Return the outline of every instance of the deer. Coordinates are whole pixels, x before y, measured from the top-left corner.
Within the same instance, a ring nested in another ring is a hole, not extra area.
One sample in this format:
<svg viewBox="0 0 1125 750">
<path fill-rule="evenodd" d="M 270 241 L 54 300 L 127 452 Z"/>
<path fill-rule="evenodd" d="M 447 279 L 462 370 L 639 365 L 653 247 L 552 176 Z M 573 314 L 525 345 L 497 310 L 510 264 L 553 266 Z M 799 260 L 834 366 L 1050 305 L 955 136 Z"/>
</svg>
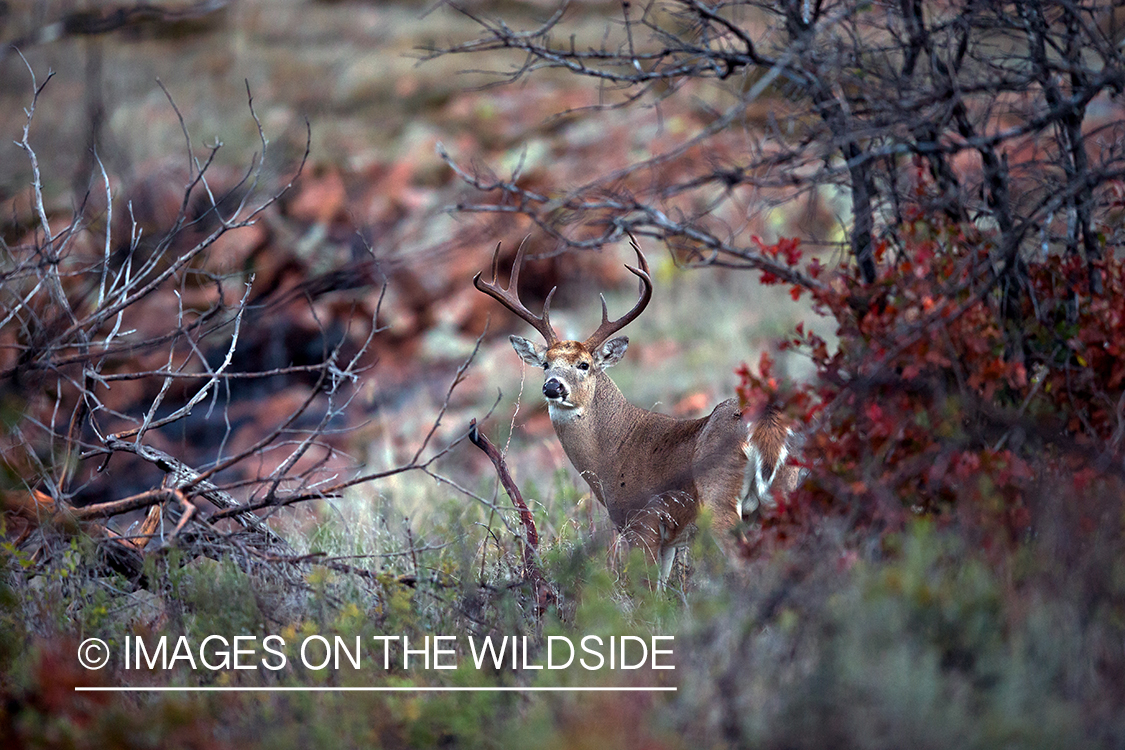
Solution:
<svg viewBox="0 0 1125 750">
<path fill-rule="evenodd" d="M 520 243 L 506 289 L 499 284 L 500 242 L 492 258 L 492 282 L 485 282 L 478 271 L 472 284 L 531 326 L 542 336 L 544 344 L 511 334 L 510 342 L 522 362 L 544 370 L 543 393 L 552 425 L 568 459 L 607 512 L 627 550 L 639 546 L 650 565 L 657 565 L 657 589 L 663 589 L 671 574 L 677 551 L 692 539 L 701 508 L 711 512 L 711 528 L 728 557 L 737 557 L 736 526 L 764 506 L 773 505 L 773 487 L 792 492 L 799 480 L 798 468 L 787 463 L 791 432 L 778 410 L 768 408 L 753 421 L 746 421 L 735 398 L 723 401 L 706 417 L 684 420 L 631 405 L 605 371 L 622 360 L 630 340 L 616 334 L 640 316 L 652 299 L 653 285 L 648 263 L 635 238 L 630 233 L 631 245 L 637 256 L 637 266 L 624 265 L 640 282 L 639 299 L 629 312 L 611 322 L 605 297 L 601 295 L 602 321 L 585 341 L 561 340 L 550 323 L 550 304 L 557 287 L 547 293 L 540 316 L 533 313 L 519 299 L 518 286 L 527 243 Z"/>
</svg>

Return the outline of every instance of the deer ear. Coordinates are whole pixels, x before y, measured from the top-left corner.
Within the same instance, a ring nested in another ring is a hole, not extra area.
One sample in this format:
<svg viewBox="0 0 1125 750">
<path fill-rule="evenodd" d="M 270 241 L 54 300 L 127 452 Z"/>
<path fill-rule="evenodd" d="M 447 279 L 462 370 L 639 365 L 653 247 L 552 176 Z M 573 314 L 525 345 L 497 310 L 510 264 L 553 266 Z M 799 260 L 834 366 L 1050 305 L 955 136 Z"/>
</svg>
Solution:
<svg viewBox="0 0 1125 750">
<path fill-rule="evenodd" d="M 510 335 L 510 341 L 514 349 L 520 358 L 526 363 L 532 366 L 542 368 L 546 363 L 545 357 L 546 347 L 543 345 L 538 345 L 527 339 L 516 335 Z"/>
<path fill-rule="evenodd" d="M 612 339 L 606 342 L 599 348 L 595 354 L 595 364 L 601 368 L 607 368 L 614 365 L 621 360 L 624 355 L 628 345 L 628 338 L 623 336 Z"/>
</svg>

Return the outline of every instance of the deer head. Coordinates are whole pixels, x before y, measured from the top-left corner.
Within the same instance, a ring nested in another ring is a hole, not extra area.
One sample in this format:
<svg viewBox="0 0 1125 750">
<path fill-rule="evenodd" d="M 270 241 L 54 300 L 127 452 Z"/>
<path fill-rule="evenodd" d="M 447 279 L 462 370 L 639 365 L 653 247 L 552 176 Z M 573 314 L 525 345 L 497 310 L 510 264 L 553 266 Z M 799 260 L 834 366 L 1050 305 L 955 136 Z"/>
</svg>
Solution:
<svg viewBox="0 0 1125 750">
<path fill-rule="evenodd" d="M 493 257 L 492 282 L 485 283 L 478 272 L 473 281 L 476 288 L 497 300 L 509 310 L 534 327 L 543 337 L 545 343 L 540 344 L 516 335 L 509 337 L 514 349 L 523 361 L 545 371 L 543 390 L 553 421 L 566 420 L 581 416 L 593 399 L 599 374 L 622 359 L 628 344 L 628 337 L 614 335 L 641 314 L 651 299 L 653 287 L 647 262 L 635 238 L 630 235 L 631 245 L 637 255 L 639 267 L 626 266 L 640 281 L 640 298 L 630 311 L 617 320 L 610 321 L 605 298 L 601 295 L 602 323 L 585 341 L 560 340 L 550 324 L 549 311 L 555 288 L 547 295 L 541 316 L 534 315 L 518 298 L 518 280 L 526 249 L 526 243 L 520 243 L 507 289 L 498 284 L 499 242 Z"/>
</svg>

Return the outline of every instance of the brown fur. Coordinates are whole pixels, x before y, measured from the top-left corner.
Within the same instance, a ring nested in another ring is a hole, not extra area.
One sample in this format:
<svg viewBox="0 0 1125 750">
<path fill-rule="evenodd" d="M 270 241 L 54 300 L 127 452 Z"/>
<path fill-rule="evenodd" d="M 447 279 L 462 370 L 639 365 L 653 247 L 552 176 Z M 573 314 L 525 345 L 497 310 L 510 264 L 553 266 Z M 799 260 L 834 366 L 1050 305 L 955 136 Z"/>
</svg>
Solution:
<svg viewBox="0 0 1125 750">
<path fill-rule="evenodd" d="M 790 431 L 773 411 L 748 429 L 734 400 L 723 401 L 705 418 L 684 420 L 644 410 L 629 403 L 604 370 L 622 359 L 629 341 L 626 337 L 609 338 L 640 314 L 651 300 L 652 286 L 647 263 L 634 238 L 632 245 L 640 267 L 625 267 L 641 280 L 640 299 L 630 312 L 611 322 L 603 298 L 602 323 L 587 341 L 560 341 L 549 322 L 550 294 L 540 316 L 533 315 L 518 298 L 518 276 L 525 248 L 520 245 L 507 289 L 500 286 L 497 277 L 499 245 L 493 259 L 493 281 L 485 283 L 478 274 L 473 284 L 534 327 L 544 337 L 545 345 L 512 335 L 511 342 L 522 360 L 545 371 L 544 389 L 554 429 L 569 459 L 588 484 L 629 546 L 639 546 L 660 568 L 658 581 L 666 580 L 677 548 L 689 539 L 701 507 L 711 510 L 714 534 L 727 552 L 734 555 L 734 528 L 745 512 L 768 502 L 772 483 L 780 480 L 787 490 L 796 485 L 796 474 L 784 463 Z"/>
<path fill-rule="evenodd" d="M 711 511 L 713 532 L 729 555 L 734 553 L 734 526 L 740 521 L 741 497 L 748 466 L 747 441 L 762 440 L 761 448 L 777 465 L 788 429 L 777 419 L 755 425 L 750 434 L 734 399 L 722 402 L 705 418 L 683 420 L 641 409 L 629 403 L 603 369 L 592 369 L 588 377 L 573 388 L 569 399 L 583 405 L 579 415 L 557 418 L 558 410 L 552 411 L 552 422 L 566 454 L 603 506 L 628 545 L 641 548 L 652 562 L 671 564 L 668 556 L 691 537 L 699 511 L 705 507 Z M 559 342 L 543 352 L 549 377 L 569 379 L 580 362 L 596 362 L 598 355 L 585 350 L 581 342 Z"/>
<path fill-rule="evenodd" d="M 753 515 L 761 505 L 774 506 L 772 492 L 775 487 L 786 493 L 795 489 L 800 477 L 798 468 L 786 463 L 789 437 L 791 432 L 779 410 L 769 406 L 753 424 L 746 452 L 750 463 L 747 468 L 746 481 L 743 487 L 740 514 L 745 518 Z"/>
<path fill-rule="evenodd" d="M 720 404 L 708 418 L 680 420 L 631 406 L 605 372 L 595 374 L 595 397 L 587 404 L 585 414 L 570 421 L 554 421 L 555 430 L 569 459 L 607 510 L 616 528 L 624 534 L 630 545 L 640 545 L 654 562 L 662 548 L 683 543 L 682 534 L 692 528 L 701 504 L 714 508 L 716 531 L 727 531 L 736 523 L 736 496 L 742 484 L 746 458 L 740 448 L 746 432 L 733 399 Z"/>
</svg>

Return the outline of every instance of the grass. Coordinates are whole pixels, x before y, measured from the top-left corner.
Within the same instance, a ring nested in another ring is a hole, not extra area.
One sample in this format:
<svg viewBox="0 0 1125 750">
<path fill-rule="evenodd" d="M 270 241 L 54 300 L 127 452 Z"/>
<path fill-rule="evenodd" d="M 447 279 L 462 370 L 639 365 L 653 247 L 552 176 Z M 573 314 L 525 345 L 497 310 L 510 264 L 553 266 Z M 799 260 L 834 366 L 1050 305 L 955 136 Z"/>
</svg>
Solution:
<svg viewBox="0 0 1125 750">
<path fill-rule="evenodd" d="M 509 395 L 524 389 L 513 430 L 514 396 L 506 397 L 487 426 L 507 453 L 541 530 L 540 564 L 559 592 L 559 605 L 537 620 L 521 575 L 516 520 L 486 461 L 467 445 L 434 467 L 474 497 L 418 472 L 357 489 L 338 501 L 291 510 L 275 522 L 305 561 L 296 566 L 257 558 L 235 545 L 213 556 L 185 559 L 176 548 L 149 558 L 142 582 L 109 573 L 92 540 L 63 534 L 40 560 L 10 546 L 3 553 L 0 587 L 0 733 L 27 747 L 179 746 L 317 747 L 684 747 L 1032 747 L 1115 746 L 1125 735 L 1117 707 L 1125 658 L 1125 579 L 1119 535 L 1107 532 L 1084 546 L 1064 513 L 1042 515 L 1042 534 L 1007 551 L 977 549 L 963 529 L 926 523 L 856 541 L 827 523 L 788 549 L 732 570 L 704 529 L 669 592 L 654 592 L 638 553 L 617 570 L 607 566 L 607 521 L 569 467 L 557 461 L 555 438 L 526 418 L 539 408 L 538 375 L 503 364 L 510 351 L 503 339 L 483 351 L 478 365 Z M 666 291 L 631 333 L 638 344 L 614 375 L 634 401 L 672 403 L 695 391 L 722 396 L 726 380 L 759 331 L 784 325 L 784 314 L 767 323 L 736 280 L 671 271 Z M 669 636 L 675 670 L 531 669 L 520 663 L 474 668 L 469 638 L 527 641 L 530 666 L 544 663 L 550 643 Z M 84 684 L 307 687 L 676 686 L 676 693 L 282 693 L 89 695 L 72 689 Z M 212 661 L 233 650 L 236 636 L 253 647 L 250 670 L 199 668 L 174 659 L 170 669 L 123 669 L 123 648 L 141 637 L 150 656 L 163 637 L 169 657 L 182 638 L 194 650 L 211 634 L 226 638 L 210 651 Z M 415 400 L 400 418 L 384 414 L 368 453 L 390 463 L 413 451 L 412 435 L 438 407 Z M 403 665 L 405 638 L 413 648 L 449 636 L 455 670 Z M 107 670 L 90 672 L 76 665 L 77 644 L 91 636 L 106 640 L 115 656 Z M 362 667 L 316 668 L 316 660 L 337 642 L 362 656 Z M 447 413 L 445 438 L 484 408 L 469 400 Z M 277 670 L 262 666 L 267 635 L 284 642 L 285 665 Z M 706 300 L 707 315 L 690 314 L 698 299 Z M 310 665 L 302 663 L 300 645 L 309 644 Z"/>
<path fill-rule="evenodd" d="M 63 533 L 40 559 L 8 545 L 0 553 L 0 740 L 12 747 L 645 747 L 881 748 L 1120 747 L 1125 740 L 1125 567 L 1118 506 L 1107 502 L 1103 536 L 1082 536 L 1064 519 L 1045 515 L 1036 535 L 1010 550 L 981 550 L 963 529 L 920 522 L 902 531 L 856 540 L 825 523 L 790 548 L 732 571 L 704 532 L 668 593 L 653 592 L 638 554 L 619 571 L 607 566 L 608 521 L 568 464 L 543 418 L 539 373 L 524 370 L 503 337 L 486 341 L 472 372 L 485 385 L 449 410 L 437 438 L 448 440 L 486 412 L 497 389 L 504 394 L 484 429 L 503 446 L 542 532 L 541 566 L 560 592 L 560 605 L 537 620 L 521 577 L 515 518 L 486 461 L 466 445 L 437 464 L 437 469 L 477 498 L 417 472 L 355 489 L 340 501 L 289 511 L 275 522 L 305 559 L 299 566 L 259 559 L 234 543 L 210 557 L 186 559 L 176 548 L 150 558 L 139 583 L 110 572 L 92 540 Z M 761 288 L 749 274 L 676 270 L 665 257 L 652 257 L 657 287 L 651 308 L 627 330 L 632 348 L 612 374 L 630 401 L 649 408 L 703 412 L 734 393 L 734 372 L 808 313 L 782 290 Z M 673 636 L 675 670 L 546 670 L 472 667 L 468 638 L 526 638 L 532 665 L 542 662 L 549 639 Z M 287 664 L 279 670 L 193 669 L 181 660 L 166 670 L 125 670 L 119 658 L 128 639 L 198 645 L 208 636 L 283 639 Z M 73 689 L 87 684 L 282 687 L 429 686 L 433 687 L 673 685 L 677 693 L 401 693 L 86 694 Z M 408 460 L 441 401 L 420 388 L 365 429 L 360 450 L 381 466 Z M 379 638 L 410 638 L 412 645 L 449 635 L 461 646 L 456 670 L 402 668 L 401 640 L 391 644 L 391 667 L 383 668 Z M 363 645 L 363 668 L 317 669 L 301 664 L 299 644 L 321 642 Z M 598 320 L 597 290 L 589 288 L 555 311 L 559 324 L 590 332 Z M 116 658 L 105 671 L 86 671 L 76 663 L 78 644 L 91 636 L 106 640 Z M 422 347 L 436 360 L 458 358 L 473 339 L 443 329 Z M 356 135 L 332 144 L 328 160 L 376 159 L 355 153 Z M 629 309 L 633 295 L 628 288 L 608 295 L 611 312 Z M 361 117 L 331 127 L 368 132 L 371 124 Z M 800 377 L 808 364 L 787 358 L 780 368 Z M 227 104 L 242 97 L 241 73 L 233 96 L 203 96 Z M 368 90 L 374 104 L 396 97 Z M 158 97 L 148 108 L 171 117 Z M 332 129 L 316 131 L 321 141 L 334 141 Z M 6 430 L 22 417 L 5 414 Z"/>
<path fill-rule="evenodd" d="M 1125 584 L 1119 563 L 1064 588 L 1048 544 L 1032 543 L 1016 554 L 998 559 L 969 547 L 958 532 L 922 522 L 886 539 L 877 553 L 862 559 L 846 556 L 824 536 L 752 565 L 741 575 L 716 571 L 703 540 L 694 551 L 693 577 L 679 594 L 653 593 L 634 568 L 622 576 L 607 570 L 603 555 L 571 531 L 550 537 L 541 555 L 546 574 L 560 586 L 563 604 L 540 623 L 529 616 L 525 594 L 514 584 L 517 555 L 510 537 L 495 524 L 487 562 L 471 531 L 488 522 L 487 508 L 436 499 L 426 542 L 443 540 L 439 548 L 374 562 L 375 577 L 352 575 L 314 564 L 298 571 L 255 570 L 234 557 L 183 561 L 173 552 L 150 565 L 143 609 L 128 582 L 99 574 L 81 538 L 30 580 L 23 575 L 18 554 L 5 553 L 1 650 L 5 706 L 2 727 L 27 746 L 140 747 L 190 744 L 193 738 L 249 747 L 434 747 L 566 746 L 681 747 L 689 736 L 693 745 L 767 747 L 1070 747 L 1112 744 L 1125 727 L 1105 706 L 1113 675 L 1097 662 L 1122 663 Z M 454 670 L 403 669 L 393 648 L 391 670 L 383 670 L 380 652 L 364 646 L 364 668 L 311 669 L 301 665 L 294 646 L 310 635 L 366 644 L 385 636 L 453 636 L 463 649 L 468 637 L 528 636 L 533 663 L 541 661 L 547 637 L 674 636 L 674 671 L 475 669 L 465 651 Z M 283 637 L 290 661 L 283 670 L 136 670 L 84 673 L 73 664 L 76 640 L 97 635 L 117 649 L 125 637 L 187 637 L 193 643 L 211 634 Z M 340 686 L 675 685 L 676 694 L 272 694 L 111 696 L 94 701 L 69 688 L 92 681 L 103 684 Z M 326 516 L 306 546 L 333 556 L 367 555 L 420 542 L 393 510 L 357 501 Z M 543 521 L 567 530 L 573 490 L 544 492 Z M 1093 609 L 1081 608 L 1090 590 L 1101 590 Z M 411 586 L 399 576 L 422 573 Z"/>
</svg>

